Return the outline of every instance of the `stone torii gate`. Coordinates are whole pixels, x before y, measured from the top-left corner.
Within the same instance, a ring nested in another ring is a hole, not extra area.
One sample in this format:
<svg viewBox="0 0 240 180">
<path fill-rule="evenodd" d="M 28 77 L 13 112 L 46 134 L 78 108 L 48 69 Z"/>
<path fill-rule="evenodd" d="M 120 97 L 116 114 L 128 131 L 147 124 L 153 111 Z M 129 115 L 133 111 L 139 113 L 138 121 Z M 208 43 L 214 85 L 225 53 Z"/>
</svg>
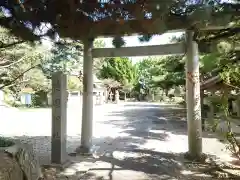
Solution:
<svg viewBox="0 0 240 180">
<path fill-rule="evenodd" d="M 199 68 L 197 44 L 194 40 L 193 33 L 190 29 L 194 29 L 199 33 L 206 31 L 211 34 L 217 31 L 224 30 L 228 31 L 233 28 L 237 28 L 238 23 L 229 23 L 236 20 L 234 17 L 239 17 L 239 3 L 227 2 L 206 3 L 206 1 L 183 1 L 179 2 L 174 0 L 165 1 L 141 0 L 130 1 L 110 0 L 87 0 L 75 1 L 71 0 L 45 1 L 31 0 L 31 2 L 20 2 L 20 4 L 10 1 L 4 1 L 0 4 L 9 11 L 14 16 L 3 18 L 0 23 L 5 27 L 9 29 L 19 37 L 31 41 L 36 38 L 35 30 L 37 25 L 44 24 L 49 27 L 47 32 L 42 34 L 53 36 L 56 32 L 61 38 L 68 38 L 83 42 L 84 46 L 84 84 L 81 143 L 79 151 L 89 153 L 91 149 L 92 141 L 93 98 L 93 79 L 92 74 L 93 58 L 111 56 L 138 56 L 174 54 L 187 54 L 186 66 L 187 106 L 188 131 L 189 139 L 189 151 L 190 155 L 196 157 L 200 155 L 202 151 L 201 130 L 199 74 Z M 61 73 L 57 73 L 53 75 L 52 132 L 52 163 L 63 163 L 66 152 L 66 102 L 67 98 L 66 87 L 66 76 Z M 162 34 L 168 31 L 178 30 L 187 30 L 185 43 L 180 44 L 164 45 L 144 47 L 128 47 L 116 49 L 93 49 L 93 39 L 99 37 L 115 36 L 115 40 L 119 37 L 126 35 L 132 35 L 136 34 L 145 35 Z M 30 28 L 27 28 L 25 23 L 34 25 Z M 39 27 L 37 31 L 44 28 Z M 32 29 L 32 34 L 28 29 Z"/>
<path fill-rule="evenodd" d="M 161 45 L 133 47 L 111 48 L 93 48 L 93 39 L 88 39 L 83 42 L 84 44 L 83 89 L 82 124 L 81 139 L 81 143 L 79 147 L 76 151 L 78 153 L 82 153 L 87 154 L 91 153 L 92 141 L 93 117 L 93 59 L 101 57 L 141 56 L 162 55 L 185 54 L 187 55 L 186 66 L 187 112 L 189 151 L 190 156 L 200 156 L 202 152 L 202 139 L 201 116 L 200 90 L 199 77 L 199 66 L 198 45 L 193 39 L 194 32 L 190 30 L 186 30 L 186 39 L 184 43 L 180 43 Z M 63 164 L 66 159 L 66 135 L 67 137 L 66 128 L 67 124 L 66 115 L 66 106 L 67 102 L 66 89 L 66 75 L 65 75 L 60 72 L 54 74 L 52 80 L 53 89 L 52 96 L 53 101 L 52 108 L 52 150 L 51 157 L 52 163 Z"/>
</svg>

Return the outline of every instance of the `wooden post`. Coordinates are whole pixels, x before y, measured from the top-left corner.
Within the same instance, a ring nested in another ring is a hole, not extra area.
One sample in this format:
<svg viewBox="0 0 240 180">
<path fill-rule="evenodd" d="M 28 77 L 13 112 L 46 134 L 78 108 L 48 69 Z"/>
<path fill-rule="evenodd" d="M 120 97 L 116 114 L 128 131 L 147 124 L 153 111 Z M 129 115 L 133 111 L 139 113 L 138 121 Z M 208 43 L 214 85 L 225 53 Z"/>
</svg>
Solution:
<svg viewBox="0 0 240 180">
<path fill-rule="evenodd" d="M 67 155 L 66 148 L 67 125 L 67 120 L 66 122 L 67 116 L 67 80 L 66 75 L 61 72 L 58 72 L 53 74 L 52 79 L 52 134 L 51 155 L 51 162 L 55 164 L 63 164 L 67 159 L 66 160 Z"/>
<path fill-rule="evenodd" d="M 194 32 L 187 29 L 186 34 L 187 55 L 186 66 L 186 84 L 187 106 L 187 111 L 188 131 L 188 135 L 189 155 L 193 158 L 198 158 L 201 156 L 202 152 L 202 140 L 201 113 L 200 92 L 199 71 L 199 62 L 198 47 L 197 43 L 193 40 L 193 36 Z"/>
<path fill-rule="evenodd" d="M 119 97 L 119 91 L 117 89 L 115 92 L 115 100 L 116 104 L 118 104 L 120 100 Z"/>
<path fill-rule="evenodd" d="M 210 121 L 214 120 L 214 115 L 215 111 L 214 110 L 214 106 L 212 102 L 209 102 L 209 109 L 208 118 Z"/>
<path fill-rule="evenodd" d="M 237 98 L 236 102 L 237 116 L 240 117 L 240 94 L 238 94 L 236 100 Z"/>
<path fill-rule="evenodd" d="M 87 39 L 84 43 L 84 52 L 83 73 L 83 91 L 82 112 L 82 120 L 81 141 L 81 146 L 77 149 L 77 153 L 91 153 L 92 139 L 93 109 L 93 60 L 92 53 L 93 43 L 93 39 Z"/>
<path fill-rule="evenodd" d="M 201 113 L 202 125 L 202 130 L 206 129 L 205 128 L 205 124 L 204 109 L 204 90 L 201 90 L 200 93 L 201 109 Z"/>
</svg>

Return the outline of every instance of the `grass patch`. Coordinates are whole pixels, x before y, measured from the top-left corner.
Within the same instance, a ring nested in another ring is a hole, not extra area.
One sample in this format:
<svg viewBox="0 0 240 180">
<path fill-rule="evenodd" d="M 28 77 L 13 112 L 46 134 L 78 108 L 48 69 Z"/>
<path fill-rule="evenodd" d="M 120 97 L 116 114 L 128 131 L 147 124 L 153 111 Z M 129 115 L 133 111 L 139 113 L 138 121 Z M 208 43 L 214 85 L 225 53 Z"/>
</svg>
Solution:
<svg viewBox="0 0 240 180">
<path fill-rule="evenodd" d="M 13 146 L 15 143 L 9 139 L 2 137 L 0 137 L 0 147 L 6 147 Z"/>
</svg>

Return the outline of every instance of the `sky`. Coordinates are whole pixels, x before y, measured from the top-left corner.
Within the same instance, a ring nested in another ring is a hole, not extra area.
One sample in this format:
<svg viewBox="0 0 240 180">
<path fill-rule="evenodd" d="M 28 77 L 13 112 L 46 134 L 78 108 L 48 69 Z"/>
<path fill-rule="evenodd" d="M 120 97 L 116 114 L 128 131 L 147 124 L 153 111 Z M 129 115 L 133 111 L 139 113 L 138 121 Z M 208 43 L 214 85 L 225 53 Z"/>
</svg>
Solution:
<svg viewBox="0 0 240 180">
<path fill-rule="evenodd" d="M 138 36 L 125 36 L 124 39 L 126 42 L 125 46 L 130 46 L 128 47 L 134 46 L 138 46 L 155 45 L 166 44 L 170 43 L 171 38 L 174 36 L 180 36 L 184 33 L 182 32 L 175 32 L 173 33 L 167 33 L 160 35 L 154 36 L 149 42 L 145 42 L 143 43 L 138 41 Z M 112 38 L 98 38 L 104 40 L 105 44 L 106 42 L 106 47 L 113 47 L 112 44 Z"/>
</svg>

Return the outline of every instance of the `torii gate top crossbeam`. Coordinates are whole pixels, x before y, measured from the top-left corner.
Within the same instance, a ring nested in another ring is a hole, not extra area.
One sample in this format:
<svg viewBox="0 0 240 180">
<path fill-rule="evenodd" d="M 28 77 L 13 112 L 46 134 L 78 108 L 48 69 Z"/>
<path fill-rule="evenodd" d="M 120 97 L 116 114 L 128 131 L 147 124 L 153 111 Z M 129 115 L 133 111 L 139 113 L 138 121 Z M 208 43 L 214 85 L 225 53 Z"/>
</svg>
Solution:
<svg viewBox="0 0 240 180">
<path fill-rule="evenodd" d="M 162 45 L 142 46 L 129 47 L 115 48 L 96 48 L 92 50 L 92 54 L 94 58 L 107 57 L 126 57 L 143 56 L 147 56 L 164 55 L 183 54 L 185 53 L 185 44 L 183 43 L 177 43 L 175 44 L 166 44 Z"/>
</svg>

